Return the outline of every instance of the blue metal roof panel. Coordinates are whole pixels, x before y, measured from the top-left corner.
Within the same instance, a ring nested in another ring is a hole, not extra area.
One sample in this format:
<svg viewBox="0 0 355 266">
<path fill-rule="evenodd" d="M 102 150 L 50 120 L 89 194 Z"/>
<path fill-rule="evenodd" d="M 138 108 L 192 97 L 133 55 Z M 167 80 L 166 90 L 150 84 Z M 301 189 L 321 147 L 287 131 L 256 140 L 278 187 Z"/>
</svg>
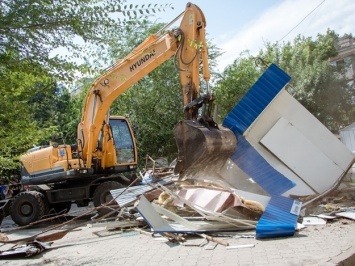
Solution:
<svg viewBox="0 0 355 266">
<path fill-rule="evenodd" d="M 295 186 L 295 184 L 287 178 L 272 167 L 254 148 L 240 133 L 234 131 L 237 138 L 238 145 L 235 151 L 230 158 L 233 162 L 256 182 L 268 193 L 271 195 L 281 195 L 281 194 Z"/>
<path fill-rule="evenodd" d="M 291 209 L 293 205 L 294 201 L 293 199 L 281 196 L 273 196 L 270 201 L 265 211 L 259 220 L 256 229 L 256 237 L 259 238 L 275 237 L 288 236 L 292 236 L 296 229 L 298 216 L 294 214 L 290 213 Z"/>
<path fill-rule="evenodd" d="M 239 145 L 230 159 L 241 169 L 263 188 L 267 192 L 271 195 L 271 199 L 257 225 L 257 238 L 294 235 L 298 216 L 290 213 L 291 208 L 294 200 L 279 195 L 295 186 L 295 184 L 271 166 L 254 148 L 245 138 L 243 134 L 291 79 L 286 73 L 273 64 L 263 73 L 263 74 L 234 108 L 227 116 L 224 120 L 223 125 L 233 131 L 237 138 Z"/>
<path fill-rule="evenodd" d="M 228 115 L 222 125 L 226 125 L 230 124 L 230 119 L 235 120 L 232 124 L 237 124 L 237 130 L 243 134 L 246 130 L 255 120 L 261 113 L 266 107 L 291 79 L 289 75 L 272 63 L 267 70 L 263 74 L 243 97 L 241 100 L 233 109 Z"/>
</svg>

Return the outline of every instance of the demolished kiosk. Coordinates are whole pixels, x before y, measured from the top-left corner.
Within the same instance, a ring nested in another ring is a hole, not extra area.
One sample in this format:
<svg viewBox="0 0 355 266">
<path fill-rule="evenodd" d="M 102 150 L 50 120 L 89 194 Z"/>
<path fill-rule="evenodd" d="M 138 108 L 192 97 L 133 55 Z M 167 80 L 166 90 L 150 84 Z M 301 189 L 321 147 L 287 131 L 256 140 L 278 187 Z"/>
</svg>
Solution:
<svg viewBox="0 0 355 266">
<path fill-rule="evenodd" d="M 233 154 L 220 169 L 210 169 L 207 165 L 205 171 L 196 176 L 176 177 L 180 187 L 169 190 L 158 184 L 154 186 L 168 196 L 171 205 L 192 207 L 199 214 L 204 223 L 194 223 L 148 201 L 144 196 L 140 199 L 137 208 L 142 216 L 155 232 L 194 233 L 239 230 L 256 228 L 256 238 L 262 238 L 294 235 L 301 208 L 326 195 L 338 186 L 355 160 L 353 154 L 322 124 L 284 89 L 291 79 L 289 75 L 272 63 L 223 121 L 223 125 L 233 131 L 237 139 L 237 146 Z M 119 198 L 126 194 L 123 189 L 110 192 L 121 205 Z M 176 229 L 165 221 L 159 214 L 174 220 L 174 225 L 179 224 L 185 227 Z M 131 202 L 141 194 L 132 193 Z M 181 185 L 181 178 L 187 183 Z M 302 201 L 304 197 L 312 200 Z"/>
</svg>

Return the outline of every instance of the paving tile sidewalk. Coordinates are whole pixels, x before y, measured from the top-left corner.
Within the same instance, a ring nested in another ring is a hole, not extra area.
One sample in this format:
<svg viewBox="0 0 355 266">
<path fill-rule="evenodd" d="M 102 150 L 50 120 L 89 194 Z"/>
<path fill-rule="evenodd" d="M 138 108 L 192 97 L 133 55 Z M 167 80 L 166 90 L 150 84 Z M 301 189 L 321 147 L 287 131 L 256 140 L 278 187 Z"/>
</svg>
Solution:
<svg viewBox="0 0 355 266">
<path fill-rule="evenodd" d="M 103 227 L 82 227 L 78 230 L 69 233 L 61 239 L 54 242 L 53 249 L 44 252 L 34 258 L 0 261 L 0 265 L 122 265 L 128 266 L 139 265 L 182 265 L 186 266 L 193 265 L 327 265 L 354 265 L 345 261 L 355 253 L 354 237 L 355 233 L 355 221 L 343 219 L 323 226 L 310 226 L 297 233 L 293 237 L 258 240 L 251 238 L 229 238 L 225 237 L 219 238 L 229 242 L 230 246 L 250 244 L 255 244 L 253 248 L 233 249 L 228 249 L 224 246 L 218 245 L 213 249 L 209 250 L 198 246 L 185 246 L 134 232 L 119 233 L 118 231 L 109 232 Z M 8 236 L 13 239 L 26 235 L 30 235 L 43 229 L 16 231 Z M 203 238 L 188 239 L 187 244 L 200 244 Z M 1 250 L 7 249 L 10 245 L 0 247 Z"/>
</svg>

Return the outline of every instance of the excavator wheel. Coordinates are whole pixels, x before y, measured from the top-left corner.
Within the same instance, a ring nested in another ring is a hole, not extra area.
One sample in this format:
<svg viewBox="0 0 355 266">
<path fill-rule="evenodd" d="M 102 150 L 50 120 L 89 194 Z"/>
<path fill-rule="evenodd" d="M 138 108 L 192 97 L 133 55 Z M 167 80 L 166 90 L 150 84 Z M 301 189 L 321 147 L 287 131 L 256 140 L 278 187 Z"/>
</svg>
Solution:
<svg viewBox="0 0 355 266">
<path fill-rule="evenodd" d="M 102 207 L 97 210 L 98 214 L 102 216 L 111 212 L 114 208 L 118 206 L 117 202 L 113 200 L 113 198 L 109 190 L 113 190 L 118 189 L 123 187 L 124 186 L 120 183 L 115 181 L 107 181 L 105 182 L 100 184 L 95 190 L 93 197 L 93 202 L 95 207 L 98 207 L 109 202 L 111 203 L 108 205 L 112 207 Z"/>
<path fill-rule="evenodd" d="M 44 196 L 42 193 L 35 191 L 25 191 L 27 192 L 22 192 L 17 195 L 13 200 L 10 211 L 10 214 L 13 221 L 20 226 L 23 226 L 39 220 L 45 215 L 48 209 L 48 206 Z"/>
<path fill-rule="evenodd" d="M 198 122 L 193 120 L 185 120 L 179 122 L 174 129 L 174 135 L 178 149 L 178 156 L 176 165 L 173 172 L 180 175 L 180 179 L 202 177 L 205 175 L 212 175 L 217 172 L 225 164 L 227 160 L 232 154 L 236 148 L 237 142 L 236 138 L 232 131 L 222 126 L 218 128 L 202 125 Z"/>
</svg>

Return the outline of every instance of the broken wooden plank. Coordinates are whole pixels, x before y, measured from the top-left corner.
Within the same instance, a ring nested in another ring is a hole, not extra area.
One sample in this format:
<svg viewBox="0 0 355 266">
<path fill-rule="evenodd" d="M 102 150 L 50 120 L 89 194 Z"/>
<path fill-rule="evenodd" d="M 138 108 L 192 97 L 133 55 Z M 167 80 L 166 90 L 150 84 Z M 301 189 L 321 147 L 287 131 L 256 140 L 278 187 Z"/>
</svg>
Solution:
<svg viewBox="0 0 355 266">
<path fill-rule="evenodd" d="M 220 239 L 215 238 L 205 234 L 197 234 L 200 236 L 204 238 L 209 241 L 214 242 L 221 245 L 225 246 L 229 246 L 229 243 Z"/>
</svg>

